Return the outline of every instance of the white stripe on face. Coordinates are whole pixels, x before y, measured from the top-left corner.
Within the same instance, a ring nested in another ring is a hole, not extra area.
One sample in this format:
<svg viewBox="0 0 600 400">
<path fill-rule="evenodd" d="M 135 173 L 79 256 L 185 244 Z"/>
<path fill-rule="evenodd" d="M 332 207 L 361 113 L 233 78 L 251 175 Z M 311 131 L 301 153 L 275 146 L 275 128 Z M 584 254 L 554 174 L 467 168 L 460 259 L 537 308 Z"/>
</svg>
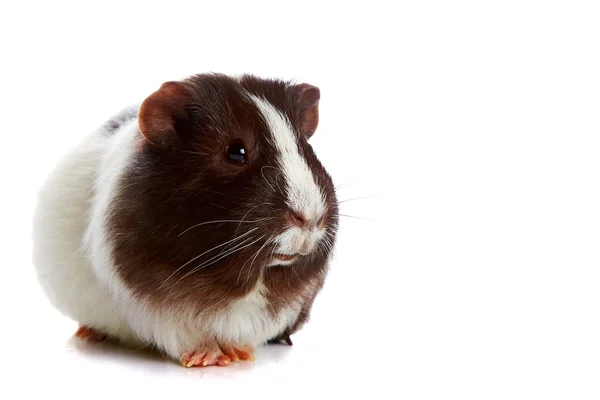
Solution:
<svg viewBox="0 0 600 400">
<path fill-rule="evenodd" d="M 249 95 L 259 109 L 267 124 L 271 135 L 271 141 L 277 150 L 277 161 L 285 179 L 286 187 L 287 204 L 293 211 L 301 213 L 310 221 L 317 221 L 323 214 L 325 210 L 325 202 L 323 193 L 318 186 L 306 161 L 299 153 L 297 139 L 287 117 L 280 112 L 270 102 L 253 95 Z"/>
</svg>

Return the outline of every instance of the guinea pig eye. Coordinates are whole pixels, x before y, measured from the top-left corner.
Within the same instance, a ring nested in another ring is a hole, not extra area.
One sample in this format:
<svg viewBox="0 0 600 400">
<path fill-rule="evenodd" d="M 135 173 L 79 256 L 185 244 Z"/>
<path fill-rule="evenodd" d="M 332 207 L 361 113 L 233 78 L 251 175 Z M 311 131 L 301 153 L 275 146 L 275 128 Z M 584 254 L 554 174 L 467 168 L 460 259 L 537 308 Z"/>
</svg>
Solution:
<svg viewBox="0 0 600 400">
<path fill-rule="evenodd" d="M 246 150 L 243 145 L 240 141 L 235 141 L 228 146 L 227 146 L 226 150 L 226 154 L 229 159 L 230 160 L 236 163 L 243 164 L 247 164 L 247 154 Z"/>
</svg>

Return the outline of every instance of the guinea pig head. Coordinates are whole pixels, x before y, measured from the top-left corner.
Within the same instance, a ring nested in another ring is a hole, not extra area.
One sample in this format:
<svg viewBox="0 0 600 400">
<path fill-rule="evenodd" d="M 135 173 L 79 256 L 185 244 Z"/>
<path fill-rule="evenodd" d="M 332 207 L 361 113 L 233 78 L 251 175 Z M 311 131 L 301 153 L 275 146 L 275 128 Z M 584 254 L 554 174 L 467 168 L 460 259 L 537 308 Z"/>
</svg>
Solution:
<svg viewBox="0 0 600 400">
<path fill-rule="evenodd" d="M 120 279 L 136 293 L 162 302 L 203 301 L 205 306 L 216 305 L 219 300 L 242 296 L 250 290 L 261 276 L 267 275 L 274 286 L 293 276 L 299 288 L 322 274 L 335 241 L 338 222 L 338 207 L 332 179 L 316 156 L 308 141 L 318 127 L 320 91 L 312 85 L 262 79 L 248 75 L 236 78 L 215 74 L 200 74 L 179 82 L 166 82 L 142 103 L 139 113 L 139 135 L 129 163 L 119 182 L 108 219 L 114 264 Z"/>
</svg>

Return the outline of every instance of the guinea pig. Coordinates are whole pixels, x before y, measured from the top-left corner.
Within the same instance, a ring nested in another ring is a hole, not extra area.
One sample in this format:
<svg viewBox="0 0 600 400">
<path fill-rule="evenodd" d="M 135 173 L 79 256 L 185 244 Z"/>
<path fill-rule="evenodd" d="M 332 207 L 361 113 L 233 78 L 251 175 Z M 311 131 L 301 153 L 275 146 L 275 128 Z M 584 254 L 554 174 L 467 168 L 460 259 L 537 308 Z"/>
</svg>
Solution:
<svg viewBox="0 0 600 400">
<path fill-rule="evenodd" d="M 53 306 L 79 324 L 78 337 L 91 340 L 112 339 L 126 344 L 152 347 L 187 367 L 228 364 L 234 361 L 252 360 L 255 347 L 282 340 L 291 345 L 290 337 L 308 321 L 314 300 L 324 285 L 338 229 L 338 204 L 332 179 L 308 142 L 318 127 L 320 90 L 313 85 L 246 75 L 234 77 L 221 74 L 198 74 L 179 81 L 166 82 L 137 106 L 126 109 L 89 134 L 59 162 L 39 191 L 33 225 L 33 260 L 39 283 Z"/>
</svg>

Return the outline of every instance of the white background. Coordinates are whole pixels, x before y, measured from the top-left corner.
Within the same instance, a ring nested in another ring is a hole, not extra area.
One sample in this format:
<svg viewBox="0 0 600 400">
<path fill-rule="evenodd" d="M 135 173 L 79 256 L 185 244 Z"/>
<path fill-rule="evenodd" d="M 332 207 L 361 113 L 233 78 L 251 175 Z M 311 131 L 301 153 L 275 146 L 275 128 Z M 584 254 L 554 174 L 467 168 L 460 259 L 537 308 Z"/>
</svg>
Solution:
<svg viewBox="0 0 600 400">
<path fill-rule="evenodd" d="M 189 2 L 165 1 L 160 4 L 116 2 L 21 2 L 0 5 L 1 227 L 1 329 L 0 398 L 7 399 L 30 395 L 79 399 L 112 398 L 345 398 L 353 394 L 366 398 L 439 399 L 591 399 L 600 397 L 600 11 L 596 2 L 567 1 L 347 2 Z M 317 301 L 311 323 L 294 338 L 295 346 L 259 349 L 255 362 L 220 368 L 187 370 L 167 361 L 103 346 L 87 346 L 70 339 L 77 324 L 64 318 L 48 305 L 36 282 L 30 259 L 30 227 L 36 192 L 52 165 L 76 142 L 122 106 L 139 101 L 167 80 L 207 71 L 231 73 L 249 72 L 309 82 L 322 88 L 321 123 L 312 145 L 341 188 L 340 199 L 373 196 L 344 204 L 344 213 L 365 219 L 344 218 L 331 276 Z"/>
</svg>

